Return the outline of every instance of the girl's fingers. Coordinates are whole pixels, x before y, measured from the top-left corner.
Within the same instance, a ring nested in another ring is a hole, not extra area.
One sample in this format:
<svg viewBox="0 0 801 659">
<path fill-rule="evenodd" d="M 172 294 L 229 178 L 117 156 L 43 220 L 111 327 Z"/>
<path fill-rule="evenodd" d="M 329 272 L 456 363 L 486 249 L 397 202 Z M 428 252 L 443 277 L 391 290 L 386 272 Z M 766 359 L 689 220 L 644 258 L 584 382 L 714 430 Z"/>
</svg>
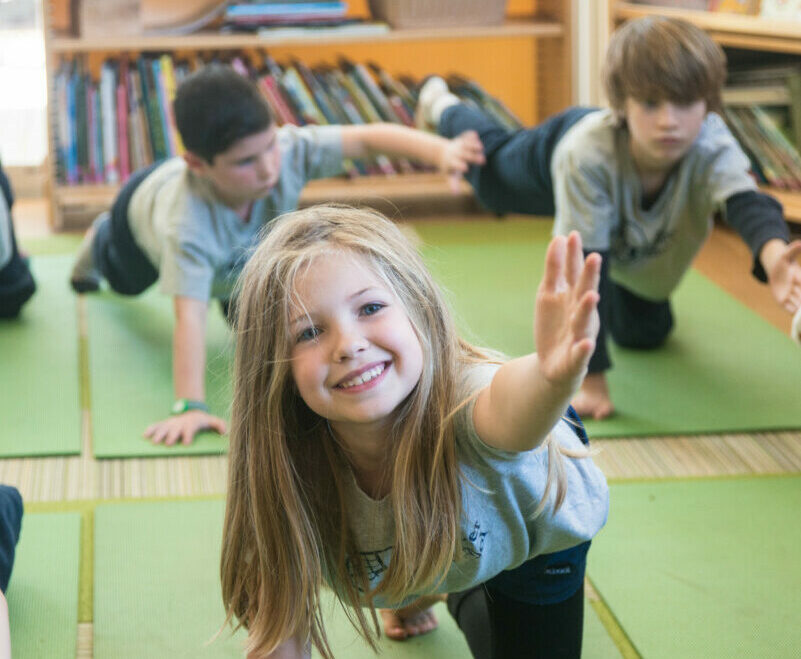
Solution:
<svg viewBox="0 0 801 659">
<path fill-rule="evenodd" d="M 580 236 L 577 231 L 572 231 L 569 235 L 567 241 L 567 256 L 566 271 L 565 275 L 568 283 L 573 288 L 578 281 L 581 274 L 584 263 L 581 241 Z"/>
<path fill-rule="evenodd" d="M 593 339 L 596 332 L 593 321 L 593 315 L 595 311 L 599 297 L 598 293 L 594 291 L 588 291 L 583 296 L 573 316 L 571 324 L 571 330 L 575 340 L 591 336 L 591 334 Z"/>
<path fill-rule="evenodd" d="M 564 236 L 556 236 L 551 241 L 546 252 L 545 263 L 545 270 L 541 285 L 542 290 L 549 292 L 554 292 L 560 284 L 563 279 L 563 274 L 567 248 Z"/>
<path fill-rule="evenodd" d="M 591 253 L 584 261 L 584 265 L 577 286 L 577 294 L 580 295 L 590 290 L 597 291 L 599 285 L 601 265 L 602 260 L 600 255 L 596 253 Z"/>
</svg>

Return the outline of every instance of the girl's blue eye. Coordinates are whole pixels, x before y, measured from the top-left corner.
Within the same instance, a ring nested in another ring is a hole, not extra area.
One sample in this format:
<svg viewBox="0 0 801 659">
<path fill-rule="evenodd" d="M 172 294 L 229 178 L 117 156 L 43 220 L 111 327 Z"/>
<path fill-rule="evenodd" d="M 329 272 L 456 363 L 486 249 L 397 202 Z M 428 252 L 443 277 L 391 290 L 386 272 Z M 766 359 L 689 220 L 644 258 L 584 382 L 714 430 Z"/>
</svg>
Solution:
<svg viewBox="0 0 801 659">
<path fill-rule="evenodd" d="M 300 342 L 310 341 L 316 339 L 319 334 L 319 330 L 313 326 L 305 329 L 298 335 L 297 341 Z"/>
<path fill-rule="evenodd" d="M 378 303 L 368 303 L 362 307 L 362 313 L 367 316 L 372 315 L 376 313 L 382 309 L 385 305 Z"/>
</svg>

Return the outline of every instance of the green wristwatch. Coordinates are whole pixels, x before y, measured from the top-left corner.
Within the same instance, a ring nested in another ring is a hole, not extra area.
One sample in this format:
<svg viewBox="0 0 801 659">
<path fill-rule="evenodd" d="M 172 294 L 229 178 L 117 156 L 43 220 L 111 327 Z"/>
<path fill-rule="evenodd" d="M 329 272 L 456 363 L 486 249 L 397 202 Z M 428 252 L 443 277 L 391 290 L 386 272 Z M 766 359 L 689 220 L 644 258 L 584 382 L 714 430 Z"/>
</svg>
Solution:
<svg viewBox="0 0 801 659">
<path fill-rule="evenodd" d="M 176 400 L 172 406 L 171 411 L 171 415 L 179 415 L 191 410 L 200 410 L 205 412 L 209 412 L 209 406 L 203 401 L 181 398 Z"/>
</svg>

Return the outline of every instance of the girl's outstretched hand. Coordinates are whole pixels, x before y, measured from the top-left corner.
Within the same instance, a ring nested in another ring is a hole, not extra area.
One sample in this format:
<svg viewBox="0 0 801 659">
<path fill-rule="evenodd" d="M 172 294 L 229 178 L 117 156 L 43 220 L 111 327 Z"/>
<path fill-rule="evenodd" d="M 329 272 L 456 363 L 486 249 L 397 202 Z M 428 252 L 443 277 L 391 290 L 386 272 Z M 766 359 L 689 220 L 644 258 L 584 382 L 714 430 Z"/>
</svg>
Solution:
<svg viewBox="0 0 801 659">
<path fill-rule="evenodd" d="M 546 255 L 544 276 L 538 288 L 535 306 L 534 335 L 540 368 L 543 375 L 553 386 L 575 387 L 584 375 L 595 345 L 595 341 L 599 328 L 599 320 L 597 311 L 601 256 L 595 252 L 584 259 L 580 235 L 574 231 L 567 238 L 558 235 L 551 240 Z"/>
</svg>

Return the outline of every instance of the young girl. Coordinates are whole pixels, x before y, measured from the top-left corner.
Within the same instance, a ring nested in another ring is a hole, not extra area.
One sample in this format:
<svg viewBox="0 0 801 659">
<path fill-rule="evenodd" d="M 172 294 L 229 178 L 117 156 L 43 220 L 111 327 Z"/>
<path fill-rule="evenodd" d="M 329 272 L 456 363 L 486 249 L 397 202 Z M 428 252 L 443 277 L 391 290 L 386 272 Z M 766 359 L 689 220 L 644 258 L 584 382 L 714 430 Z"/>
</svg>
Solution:
<svg viewBox="0 0 801 659">
<path fill-rule="evenodd" d="M 423 596 L 448 593 L 449 608 L 464 631 L 475 657 L 580 656 L 584 567 L 589 541 L 605 522 L 609 499 L 604 477 L 587 456 L 581 422 L 561 419 L 587 367 L 598 325 L 596 309 L 600 258 L 596 253 L 584 259 L 579 234 L 554 238 L 546 255 L 546 271 L 537 295 L 534 333 L 539 352 L 501 364 L 458 338 L 442 296 L 416 251 L 395 225 L 372 211 L 320 205 L 278 219 L 247 265 L 241 280 L 228 492 L 221 567 L 223 597 L 228 614 L 249 630 L 248 657 L 310 657 L 310 644 L 331 659 L 320 607 L 320 589 L 325 584 L 335 591 L 356 628 L 373 644 L 374 633 L 361 606 L 372 607 L 372 624 L 378 626 L 373 607 L 405 608 Z"/>
</svg>

